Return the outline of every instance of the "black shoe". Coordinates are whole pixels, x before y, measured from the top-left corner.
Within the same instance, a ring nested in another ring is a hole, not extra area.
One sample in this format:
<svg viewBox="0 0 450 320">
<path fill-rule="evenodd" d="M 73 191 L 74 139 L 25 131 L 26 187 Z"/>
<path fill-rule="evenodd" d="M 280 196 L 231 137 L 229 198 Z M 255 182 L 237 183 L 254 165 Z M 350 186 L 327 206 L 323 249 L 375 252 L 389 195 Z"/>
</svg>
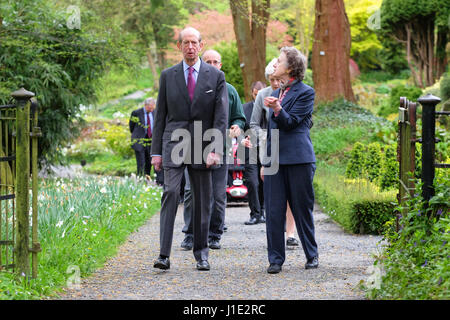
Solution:
<svg viewBox="0 0 450 320">
<path fill-rule="evenodd" d="M 159 256 L 155 262 L 154 264 L 154 268 L 158 268 L 164 270 L 166 270 L 170 268 L 170 261 L 168 257 L 162 258 L 164 257 Z"/>
<path fill-rule="evenodd" d="M 186 235 L 184 239 L 181 244 L 181 248 L 185 249 L 186 250 L 192 250 L 193 246 L 193 237 L 189 235 Z"/>
<path fill-rule="evenodd" d="M 201 260 L 197 262 L 197 267 L 196 265 L 197 270 L 202 271 L 208 271 L 210 270 L 210 266 L 207 260 Z"/>
<path fill-rule="evenodd" d="M 292 237 L 288 237 L 286 241 L 286 245 L 289 246 L 299 246 L 299 241 L 296 239 Z"/>
<path fill-rule="evenodd" d="M 305 269 L 309 269 L 318 268 L 319 263 L 318 261 L 318 257 L 314 257 L 310 259 L 309 259 L 305 265 Z"/>
<path fill-rule="evenodd" d="M 229 228 L 225 225 L 224 224 L 223 230 L 225 233 L 228 229 Z"/>
<path fill-rule="evenodd" d="M 220 240 L 216 239 L 211 239 L 209 242 L 209 248 L 214 249 L 221 249 Z"/>
<path fill-rule="evenodd" d="M 271 274 L 275 274 L 281 272 L 282 268 L 280 265 L 276 264 L 270 264 L 269 268 L 267 270 L 268 273 Z"/>
<path fill-rule="evenodd" d="M 259 218 L 251 217 L 250 218 L 250 219 L 243 224 L 248 225 L 254 225 L 259 223 L 260 221 L 260 219 Z"/>
</svg>

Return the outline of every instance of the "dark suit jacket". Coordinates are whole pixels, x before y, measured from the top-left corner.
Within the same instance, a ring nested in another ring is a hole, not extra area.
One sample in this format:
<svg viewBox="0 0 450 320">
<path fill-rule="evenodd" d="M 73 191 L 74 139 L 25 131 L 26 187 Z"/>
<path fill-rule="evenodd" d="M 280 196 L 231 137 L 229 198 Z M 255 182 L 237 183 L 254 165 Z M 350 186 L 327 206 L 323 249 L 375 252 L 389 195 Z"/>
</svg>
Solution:
<svg viewBox="0 0 450 320">
<path fill-rule="evenodd" d="M 140 108 L 132 111 L 131 116 L 129 122 L 129 127 L 131 134 L 132 148 L 137 151 L 142 151 L 144 148 L 144 144 L 150 146 L 151 142 L 147 139 L 147 128 L 145 125 L 145 118 L 144 120 L 145 115 L 144 108 Z M 154 112 L 152 112 L 153 117 L 154 116 Z M 153 131 L 152 134 L 153 136 Z"/>
<path fill-rule="evenodd" d="M 244 104 L 243 105 L 243 109 L 246 120 L 244 129 L 245 131 L 249 129 L 250 129 L 250 121 L 253 109 L 254 103 L 254 101 L 251 101 Z"/>
<path fill-rule="evenodd" d="M 201 163 L 194 163 L 194 121 L 200 121 L 202 126 L 201 131 L 201 138 L 205 131 L 211 128 L 217 128 L 224 137 L 228 119 L 228 102 L 227 91 L 224 73 L 212 66 L 202 61 L 201 62 L 192 103 L 189 97 L 182 62 L 162 72 L 160 78 L 160 87 L 157 102 L 155 119 L 154 124 L 151 155 L 162 155 L 163 167 L 179 167 L 182 163 L 190 164 L 197 169 L 207 169 L 203 156 L 203 151 L 211 142 L 206 140 L 196 147 L 202 151 Z M 171 158 L 172 151 L 180 142 L 171 140 L 172 133 L 177 129 L 184 129 L 191 134 L 191 142 L 188 152 L 180 151 L 179 156 L 185 160 L 181 163 L 174 163 Z M 221 155 L 223 149 L 215 151 Z"/>
<path fill-rule="evenodd" d="M 312 125 L 312 115 L 314 103 L 315 93 L 314 89 L 302 82 L 298 82 L 293 85 L 281 102 L 282 110 L 276 118 L 271 108 L 269 112 L 269 118 L 267 138 L 267 152 L 270 157 L 272 141 L 271 140 L 271 129 L 279 129 L 279 164 L 283 165 L 313 163 L 316 161 L 313 146 L 310 137 L 310 129 Z M 280 88 L 272 92 L 272 96 L 279 97 Z M 263 163 L 267 166 L 269 164 Z"/>
</svg>

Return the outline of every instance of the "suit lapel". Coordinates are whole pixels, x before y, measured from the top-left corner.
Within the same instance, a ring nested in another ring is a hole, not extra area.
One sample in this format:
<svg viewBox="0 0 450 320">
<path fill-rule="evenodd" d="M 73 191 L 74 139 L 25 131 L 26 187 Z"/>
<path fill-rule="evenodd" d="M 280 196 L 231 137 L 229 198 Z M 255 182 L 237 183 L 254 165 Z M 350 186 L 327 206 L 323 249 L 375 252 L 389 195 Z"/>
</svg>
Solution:
<svg viewBox="0 0 450 320">
<path fill-rule="evenodd" d="M 299 91 L 299 85 L 302 83 L 300 82 L 298 83 L 293 85 L 289 91 L 287 93 L 282 102 L 282 106 L 287 112 L 291 107 L 291 103 L 293 98 L 297 97 L 298 89 Z"/>
<path fill-rule="evenodd" d="M 143 128 L 145 124 L 145 120 L 144 118 L 145 114 L 143 108 L 142 108 L 140 109 L 139 110 L 139 118 L 140 124 Z"/>
<path fill-rule="evenodd" d="M 209 71 L 207 67 L 204 66 L 207 64 L 202 61 L 201 60 L 200 68 L 197 80 L 193 98 L 192 105 L 196 102 L 200 95 L 201 96 L 204 89 L 209 80 Z"/>
<path fill-rule="evenodd" d="M 189 106 L 191 103 L 188 92 L 185 78 L 184 75 L 183 64 L 182 62 L 178 64 L 176 68 L 174 68 L 175 77 L 175 81 L 181 93 L 184 97 L 186 101 L 186 102 Z"/>
</svg>

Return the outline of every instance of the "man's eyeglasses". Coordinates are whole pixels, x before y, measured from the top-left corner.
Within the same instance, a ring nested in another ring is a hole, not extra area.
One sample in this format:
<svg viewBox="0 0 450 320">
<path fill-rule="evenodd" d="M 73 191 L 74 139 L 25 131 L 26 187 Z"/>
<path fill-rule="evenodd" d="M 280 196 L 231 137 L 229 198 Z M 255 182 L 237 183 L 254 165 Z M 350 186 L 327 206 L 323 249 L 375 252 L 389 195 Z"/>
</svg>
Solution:
<svg viewBox="0 0 450 320">
<path fill-rule="evenodd" d="M 205 62 L 211 65 L 217 65 L 221 63 L 220 61 L 216 60 L 209 60 L 205 61 Z"/>
</svg>

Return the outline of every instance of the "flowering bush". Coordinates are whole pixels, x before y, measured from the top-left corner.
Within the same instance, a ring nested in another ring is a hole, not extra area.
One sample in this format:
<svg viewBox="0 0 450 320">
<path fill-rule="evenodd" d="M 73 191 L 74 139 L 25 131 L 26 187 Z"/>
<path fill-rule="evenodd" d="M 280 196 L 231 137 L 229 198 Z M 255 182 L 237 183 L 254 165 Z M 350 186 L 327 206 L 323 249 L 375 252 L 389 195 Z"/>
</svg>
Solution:
<svg viewBox="0 0 450 320">
<path fill-rule="evenodd" d="M 147 186 L 142 179 L 132 176 L 123 178 L 103 177 L 94 178 L 60 179 L 41 180 L 40 185 L 40 193 L 38 197 L 39 213 L 39 241 L 41 245 L 42 251 L 39 255 L 38 278 L 30 281 L 29 287 L 16 290 L 17 284 L 11 282 L 13 278 L 0 279 L 5 282 L 10 280 L 9 289 L 2 289 L 2 283 L 0 282 L 0 299 L 28 299 L 39 298 L 43 295 L 53 295 L 57 289 L 67 286 L 69 277 L 68 271 L 70 268 L 79 270 L 81 276 L 85 276 L 104 264 L 107 258 L 113 255 L 116 249 L 126 238 L 130 233 L 134 231 L 160 208 L 161 188 L 157 186 Z"/>
</svg>

